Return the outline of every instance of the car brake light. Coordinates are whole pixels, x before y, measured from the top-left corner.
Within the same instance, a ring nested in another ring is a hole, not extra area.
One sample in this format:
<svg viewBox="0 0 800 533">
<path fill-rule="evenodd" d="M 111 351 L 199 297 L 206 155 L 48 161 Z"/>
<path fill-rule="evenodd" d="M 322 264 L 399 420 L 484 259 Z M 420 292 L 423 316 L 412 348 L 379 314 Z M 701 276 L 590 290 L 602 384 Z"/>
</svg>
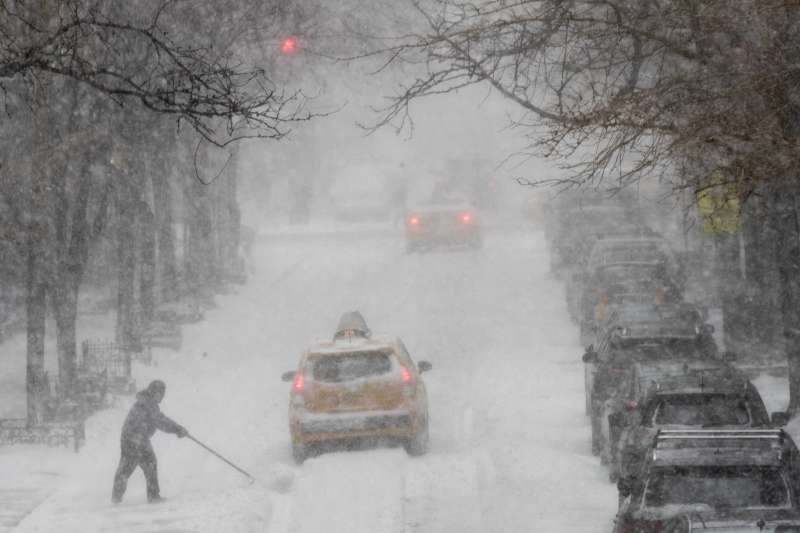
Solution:
<svg viewBox="0 0 800 533">
<path fill-rule="evenodd" d="M 638 407 L 638 403 L 634 401 L 630 401 L 625 404 L 625 409 L 628 411 L 634 411 L 639 408 Z"/>
<path fill-rule="evenodd" d="M 411 226 L 415 226 L 419 225 L 420 221 L 419 217 L 415 216 L 410 216 L 408 219 L 408 224 Z"/>
<path fill-rule="evenodd" d="M 401 372 L 402 382 L 407 383 L 411 381 L 411 374 L 407 368 L 405 367 L 401 367 Z"/>
<path fill-rule="evenodd" d="M 467 224 L 471 222 L 472 218 L 471 214 L 469 213 L 462 213 L 460 217 L 462 223 L 463 223 Z"/>
<path fill-rule="evenodd" d="M 293 390 L 297 392 L 299 392 L 303 391 L 304 387 L 304 377 L 302 373 L 298 372 L 295 376 L 294 382 L 293 385 Z"/>
</svg>

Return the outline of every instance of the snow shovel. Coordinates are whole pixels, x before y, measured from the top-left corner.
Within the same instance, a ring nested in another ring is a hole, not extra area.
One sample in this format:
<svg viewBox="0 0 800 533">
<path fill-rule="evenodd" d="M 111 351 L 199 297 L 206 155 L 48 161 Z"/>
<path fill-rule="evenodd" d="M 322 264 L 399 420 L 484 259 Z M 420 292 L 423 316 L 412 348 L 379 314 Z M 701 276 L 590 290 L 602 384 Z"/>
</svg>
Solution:
<svg viewBox="0 0 800 533">
<path fill-rule="evenodd" d="M 247 477 L 250 484 L 253 484 L 256 480 L 253 476 L 224 457 L 220 454 L 203 443 L 195 438 L 190 434 L 187 433 L 186 437 L 187 437 L 194 442 L 215 456 L 220 459 L 233 468 Z"/>
</svg>

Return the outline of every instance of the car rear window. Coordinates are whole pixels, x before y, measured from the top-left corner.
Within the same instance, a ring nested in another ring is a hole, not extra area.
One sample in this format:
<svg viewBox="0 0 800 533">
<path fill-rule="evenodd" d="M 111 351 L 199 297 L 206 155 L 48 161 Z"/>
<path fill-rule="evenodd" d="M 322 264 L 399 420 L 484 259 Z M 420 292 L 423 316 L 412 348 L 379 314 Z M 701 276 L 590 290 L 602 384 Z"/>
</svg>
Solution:
<svg viewBox="0 0 800 533">
<path fill-rule="evenodd" d="M 311 368 L 313 379 L 320 382 L 337 383 L 378 376 L 389 373 L 392 369 L 392 358 L 390 353 L 378 351 L 372 352 L 357 352 L 314 357 L 311 362 Z"/>
<path fill-rule="evenodd" d="M 750 424 L 750 415 L 745 400 L 738 396 L 715 394 L 693 394 L 682 396 L 665 396 L 661 398 L 656 408 L 654 422 L 658 425 L 682 425 L 708 427 L 723 426 L 741 426 Z"/>
<path fill-rule="evenodd" d="M 789 505 L 789 494 L 787 485 L 779 470 L 773 467 L 741 466 L 733 467 L 705 467 L 672 467 L 654 470 L 647 483 L 645 499 L 647 507 L 660 507 L 670 505 L 703 504 L 718 508 L 750 508 L 783 507 Z"/>
</svg>

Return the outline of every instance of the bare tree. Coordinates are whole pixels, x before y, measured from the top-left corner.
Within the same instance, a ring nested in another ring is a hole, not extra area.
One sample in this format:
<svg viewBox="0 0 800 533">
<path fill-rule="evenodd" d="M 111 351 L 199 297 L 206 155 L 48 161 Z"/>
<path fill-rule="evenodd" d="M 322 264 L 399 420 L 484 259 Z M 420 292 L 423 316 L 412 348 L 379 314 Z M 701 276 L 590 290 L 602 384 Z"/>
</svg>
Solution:
<svg viewBox="0 0 800 533">
<path fill-rule="evenodd" d="M 30 149 L 3 162 L 3 218 L 13 221 L 14 246 L 3 249 L 15 257 L 27 258 L 29 423 L 41 420 L 41 401 L 46 389 L 43 340 L 46 295 L 51 293 L 57 324 L 60 381 L 65 395 L 71 395 L 75 371 L 75 325 L 77 298 L 90 247 L 104 226 L 111 202 L 117 217 L 132 213 L 124 208 L 131 202 L 141 207 L 142 191 L 148 181 L 140 175 L 117 171 L 109 165 L 116 144 L 137 148 L 155 158 L 170 157 L 158 143 L 137 142 L 148 136 L 144 128 L 127 137 L 117 135 L 123 129 L 141 125 L 141 116 L 148 113 L 174 119 L 166 129 L 179 132 L 184 124 L 213 146 L 224 146 L 245 138 L 281 138 L 293 121 L 312 119 L 299 92 L 285 90 L 273 82 L 262 64 L 258 66 L 240 53 L 247 48 L 245 36 L 253 39 L 258 29 L 281 23 L 282 2 L 209 2 L 193 3 L 165 0 L 120 3 L 91 0 L 38 0 L 30 2 L 0 0 L 0 83 L 7 120 L 1 127 L 6 147 L 16 143 Z M 19 260 L 4 256 L 4 264 Z M 170 237 L 162 230 L 165 244 Z"/>
<path fill-rule="evenodd" d="M 529 153 L 555 159 L 571 172 L 567 179 L 520 179 L 525 184 L 565 187 L 586 185 L 617 190 L 636 183 L 650 173 L 672 180 L 675 189 L 697 194 L 711 188 L 722 188 L 742 206 L 757 197 L 759 206 L 745 222 L 757 225 L 756 234 L 779 236 L 765 279 L 776 279 L 785 348 L 789 360 L 792 410 L 800 408 L 800 291 L 797 281 L 800 264 L 800 214 L 797 209 L 800 117 L 800 4 L 790 0 L 575 0 L 507 1 L 411 0 L 422 24 L 387 47 L 383 40 L 375 46 L 388 65 L 403 63 L 414 73 L 381 110 L 374 127 L 391 126 L 400 129 L 413 126 L 413 101 L 477 84 L 487 84 L 519 107 L 513 126 L 530 141 Z"/>
</svg>

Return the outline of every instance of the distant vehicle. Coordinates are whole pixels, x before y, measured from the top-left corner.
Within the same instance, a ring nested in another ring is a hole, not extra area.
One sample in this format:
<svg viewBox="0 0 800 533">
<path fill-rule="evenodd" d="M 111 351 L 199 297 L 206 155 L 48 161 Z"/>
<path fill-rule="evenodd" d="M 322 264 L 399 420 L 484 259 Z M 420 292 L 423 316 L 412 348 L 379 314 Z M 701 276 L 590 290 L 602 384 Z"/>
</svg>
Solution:
<svg viewBox="0 0 800 533">
<path fill-rule="evenodd" d="M 661 361 L 695 359 L 719 359 L 719 353 L 711 333 L 714 328 L 703 323 L 701 313 L 691 304 L 682 303 L 671 305 L 628 305 L 610 310 L 607 320 L 599 327 L 597 344 L 589 347 L 583 357 L 585 377 L 586 411 L 592 418 L 592 452 L 600 455 L 602 443 L 601 426 L 603 404 L 631 377 L 634 363 L 646 361 Z"/>
<path fill-rule="evenodd" d="M 621 478 L 618 483 L 620 505 L 615 525 L 615 533 L 666 531 L 666 525 L 673 531 L 682 524 L 703 531 L 732 532 L 749 531 L 796 531 L 800 520 L 800 466 L 798 449 L 789 435 L 781 430 L 665 430 L 659 431 L 640 471 L 636 477 Z"/>
<path fill-rule="evenodd" d="M 768 428 L 786 417 L 786 413 L 775 413 L 771 421 L 759 392 L 741 371 L 725 361 L 700 360 L 646 362 L 634 364 L 631 382 L 612 400 L 606 402 L 604 419 L 604 455 L 609 463 L 611 480 L 633 475 L 658 431 L 662 429 L 722 428 L 728 429 Z"/>
<path fill-rule="evenodd" d="M 292 382 L 289 406 L 289 421 L 293 456 L 296 462 L 302 463 L 315 446 L 325 443 L 346 443 L 358 440 L 387 440 L 401 443 L 411 456 L 426 453 L 428 442 L 428 411 L 426 390 L 420 374 L 433 368 L 428 361 L 420 361 L 415 365 L 400 339 L 373 336 L 359 312 L 354 312 L 343 315 L 332 341 L 316 343 L 302 354 L 297 370 L 283 373 L 282 380 Z"/>
<path fill-rule="evenodd" d="M 605 318 L 610 309 L 629 303 L 650 304 L 654 305 L 678 303 L 682 298 L 678 283 L 669 277 L 661 264 L 639 264 L 621 263 L 599 266 L 587 274 L 580 282 L 578 301 L 579 299 L 578 320 L 580 327 L 581 344 L 585 346 L 593 342 L 599 325 Z"/>
<path fill-rule="evenodd" d="M 666 240 L 646 228 L 636 228 L 637 234 L 620 234 L 599 236 L 586 244 L 591 247 L 582 256 L 577 258 L 575 266 L 567 280 L 566 287 L 568 308 L 573 318 L 579 321 L 586 318 L 586 310 L 582 306 L 585 293 L 603 288 L 595 285 L 599 281 L 598 274 L 612 267 L 624 268 L 630 279 L 640 279 L 646 274 L 664 284 L 671 290 L 679 294 L 682 286 L 682 273 L 675 255 L 671 250 Z M 646 272 L 637 275 L 636 268 L 641 268 Z M 620 283 L 621 277 L 617 276 L 616 281 Z"/>
<path fill-rule="evenodd" d="M 548 237 L 551 260 L 551 270 L 557 275 L 563 274 L 566 270 L 584 265 L 580 265 L 582 259 L 587 257 L 597 239 L 604 236 L 624 234 L 638 234 L 643 226 L 637 213 L 627 207 L 615 204 L 603 204 L 578 207 L 574 206 L 564 207 L 552 215 Z"/>
<path fill-rule="evenodd" d="M 334 177 L 330 190 L 334 219 L 343 222 L 368 222 L 389 221 L 396 208 L 393 203 L 392 188 L 389 180 L 382 169 L 369 165 L 355 165 L 346 168 Z"/>
<path fill-rule="evenodd" d="M 592 271 L 602 266 L 611 265 L 662 265 L 669 274 L 677 278 L 679 267 L 677 260 L 667 241 L 656 234 L 649 232 L 642 235 L 623 235 L 605 236 L 596 240 L 588 256 L 587 270 Z"/>
<path fill-rule="evenodd" d="M 417 206 L 407 212 L 405 223 L 406 247 L 408 253 L 443 246 L 464 246 L 476 249 L 482 247 L 482 230 L 480 221 L 474 208 L 464 200 L 457 198 L 440 198 L 430 203 Z"/>
</svg>

